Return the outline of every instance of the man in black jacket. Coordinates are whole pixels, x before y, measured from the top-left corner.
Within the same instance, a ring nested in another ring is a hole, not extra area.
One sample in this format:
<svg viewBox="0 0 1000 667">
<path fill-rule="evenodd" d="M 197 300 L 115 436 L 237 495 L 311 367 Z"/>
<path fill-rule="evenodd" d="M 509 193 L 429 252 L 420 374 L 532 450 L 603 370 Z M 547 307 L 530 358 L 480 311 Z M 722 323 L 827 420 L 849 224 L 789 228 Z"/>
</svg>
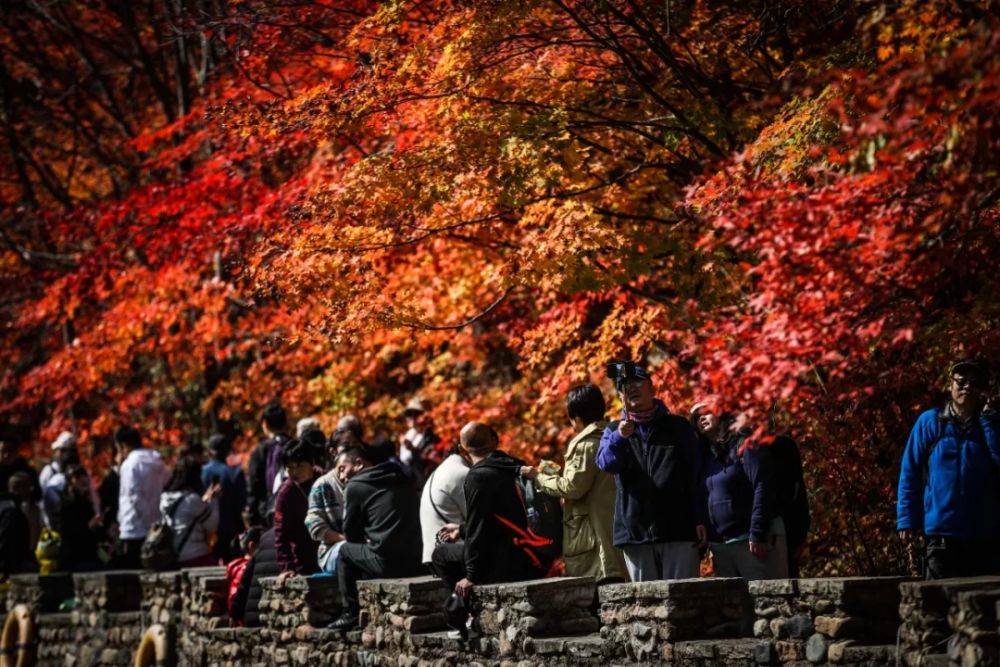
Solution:
<svg viewBox="0 0 1000 667">
<path fill-rule="evenodd" d="M 617 475 L 617 489 L 613 537 L 615 546 L 623 549 L 628 571 L 632 582 L 699 577 L 700 548 L 707 544 L 707 503 L 697 436 L 691 424 L 681 416 L 670 413 L 662 402 L 656 399 L 650 377 L 644 368 L 628 363 L 627 370 L 616 377 L 616 386 L 624 404 L 623 420 L 609 422 L 603 434 L 597 456 L 597 465 L 601 470 Z"/>
<path fill-rule="evenodd" d="M 336 566 L 342 602 L 342 615 L 328 627 L 338 630 L 349 630 L 357 626 L 360 609 L 357 588 L 358 580 L 368 578 L 413 576 L 421 572 L 421 538 L 419 516 L 419 495 L 400 465 L 392 460 L 373 465 L 368 454 L 360 448 L 350 448 L 342 454 L 341 464 L 348 481 L 344 493 L 343 533 L 346 541 L 340 549 Z"/>
<path fill-rule="evenodd" d="M 247 495 L 247 509 L 249 525 L 264 526 L 270 527 L 273 523 L 274 479 L 281 469 L 281 456 L 285 444 L 291 440 L 287 432 L 288 426 L 287 414 L 280 404 L 271 403 L 262 411 L 261 424 L 266 438 L 258 444 L 251 454 L 248 466 Z"/>
<path fill-rule="evenodd" d="M 448 544 L 438 545 L 433 556 L 433 568 L 458 595 L 467 597 L 475 585 L 532 579 L 544 576 L 539 559 L 532 550 L 526 510 L 517 480 L 524 463 L 497 449 L 500 440 L 494 430 L 484 424 L 472 422 L 464 426 L 460 434 L 460 443 L 472 462 L 464 485 L 467 507 L 467 522 L 460 530 L 465 539 L 463 552 Z M 446 537 L 453 540 L 459 536 L 452 534 Z"/>
</svg>

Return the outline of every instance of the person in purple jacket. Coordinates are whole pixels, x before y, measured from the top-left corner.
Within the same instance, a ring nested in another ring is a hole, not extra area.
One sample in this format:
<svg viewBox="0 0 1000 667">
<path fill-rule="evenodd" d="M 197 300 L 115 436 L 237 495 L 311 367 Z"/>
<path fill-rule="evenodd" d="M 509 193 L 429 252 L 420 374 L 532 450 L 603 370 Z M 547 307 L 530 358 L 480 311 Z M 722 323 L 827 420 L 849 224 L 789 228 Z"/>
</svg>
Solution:
<svg viewBox="0 0 1000 667">
<path fill-rule="evenodd" d="M 744 446 L 750 430 L 736 428 L 735 419 L 728 415 L 721 415 L 704 404 L 698 404 L 692 409 L 691 418 L 704 441 L 705 465 L 703 475 L 706 489 L 711 553 L 716 577 L 741 577 L 752 580 L 787 578 L 789 569 L 784 522 L 778 514 L 775 473 L 770 449 L 766 446 Z"/>
<path fill-rule="evenodd" d="M 278 568 L 285 577 L 291 574 L 308 575 L 318 572 L 317 543 L 313 541 L 305 525 L 308 508 L 308 497 L 316 477 L 316 464 L 324 454 L 307 441 L 292 440 L 284 446 L 282 461 L 287 477 L 281 486 L 275 498 L 274 529 Z"/>
<path fill-rule="evenodd" d="M 612 362 L 608 367 L 608 375 L 613 378 L 624 406 L 623 419 L 609 423 L 603 433 L 597 455 L 597 464 L 600 469 L 616 475 L 617 487 L 613 534 L 613 544 L 623 550 L 628 572 L 633 582 L 699 577 L 700 549 L 707 544 L 705 497 L 697 435 L 691 425 L 684 417 L 670 413 L 662 401 L 656 399 L 650 377 L 645 369 L 630 362 Z"/>
</svg>

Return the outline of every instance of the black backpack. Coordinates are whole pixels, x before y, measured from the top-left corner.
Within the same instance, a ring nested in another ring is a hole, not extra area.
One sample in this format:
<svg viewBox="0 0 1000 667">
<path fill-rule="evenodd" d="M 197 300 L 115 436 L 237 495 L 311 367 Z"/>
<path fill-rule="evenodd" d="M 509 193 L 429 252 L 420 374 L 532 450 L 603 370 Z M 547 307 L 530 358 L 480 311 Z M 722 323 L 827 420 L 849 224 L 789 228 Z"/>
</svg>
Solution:
<svg viewBox="0 0 1000 667">
<path fill-rule="evenodd" d="M 522 547 L 532 556 L 532 560 L 539 569 L 546 571 L 562 555 L 563 539 L 563 525 L 562 508 L 558 498 L 541 492 L 536 486 L 533 480 L 518 477 L 516 482 L 518 492 L 524 506 L 527 519 L 526 534 L 520 538 Z"/>
<path fill-rule="evenodd" d="M 183 496 L 167 509 L 166 516 L 152 525 L 145 538 L 140 551 L 141 562 L 146 569 L 157 571 L 167 571 L 177 569 L 179 553 L 183 550 L 194 529 L 201 523 L 207 513 L 203 513 L 193 520 L 186 529 L 176 547 L 174 545 L 174 534 L 172 526 L 175 514 L 184 498 Z"/>
</svg>

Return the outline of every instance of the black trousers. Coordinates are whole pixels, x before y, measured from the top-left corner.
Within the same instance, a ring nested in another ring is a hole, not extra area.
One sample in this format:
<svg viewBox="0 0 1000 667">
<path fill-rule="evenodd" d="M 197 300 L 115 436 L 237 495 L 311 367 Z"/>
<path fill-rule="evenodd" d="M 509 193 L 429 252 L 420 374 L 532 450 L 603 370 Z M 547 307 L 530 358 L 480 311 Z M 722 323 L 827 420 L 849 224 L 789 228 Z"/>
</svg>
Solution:
<svg viewBox="0 0 1000 667">
<path fill-rule="evenodd" d="M 389 576 L 388 569 L 384 561 L 369 545 L 360 543 L 345 543 L 339 550 L 337 565 L 337 571 L 342 603 L 342 613 L 356 615 L 360 609 L 358 598 L 357 582 L 362 579 L 368 579 Z"/>
<path fill-rule="evenodd" d="M 1000 556 L 997 555 L 1000 548 L 1000 539 L 965 539 L 949 537 L 927 536 L 925 540 L 924 568 L 926 579 L 934 579 L 991 575 L 1000 574 Z"/>
<path fill-rule="evenodd" d="M 141 560 L 141 549 L 144 542 L 142 537 L 137 539 L 124 539 L 120 540 L 121 552 L 117 559 L 116 567 L 122 569 L 142 569 L 143 567 Z"/>
<path fill-rule="evenodd" d="M 466 576 L 465 559 L 465 545 L 463 541 L 452 543 L 444 543 L 437 545 L 432 553 L 431 569 L 433 573 L 445 582 L 449 590 L 453 590 L 456 584 Z"/>
</svg>

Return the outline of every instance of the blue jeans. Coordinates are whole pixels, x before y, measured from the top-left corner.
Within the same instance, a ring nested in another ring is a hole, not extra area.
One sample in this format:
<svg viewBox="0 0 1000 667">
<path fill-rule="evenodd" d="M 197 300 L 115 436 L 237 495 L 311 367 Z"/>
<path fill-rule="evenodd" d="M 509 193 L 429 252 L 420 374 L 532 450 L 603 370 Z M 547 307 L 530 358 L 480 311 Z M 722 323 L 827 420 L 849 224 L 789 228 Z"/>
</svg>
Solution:
<svg viewBox="0 0 1000 667">
<path fill-rule="evenodd" d="M 324 562 L 322 566 L 322 571 L 327 574 L 336 575 L 337 571 L 337 567 L 338 555 L 342 546 L 346 543 L 343 540 L 333 545 L 326 553 Z"/>
</svg>

